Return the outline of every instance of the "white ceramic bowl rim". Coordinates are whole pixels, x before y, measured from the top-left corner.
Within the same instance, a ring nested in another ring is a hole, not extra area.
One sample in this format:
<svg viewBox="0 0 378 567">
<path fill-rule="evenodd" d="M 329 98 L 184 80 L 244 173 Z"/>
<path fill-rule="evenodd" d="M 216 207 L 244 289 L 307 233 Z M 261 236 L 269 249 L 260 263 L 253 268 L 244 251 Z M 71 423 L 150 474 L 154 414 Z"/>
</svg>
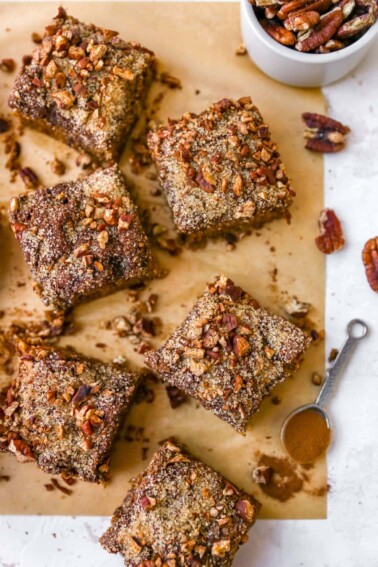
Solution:
<svg viewBox="0 0 378 567">
<path fill-rule="evenodd" d="M 296 61 L 305 62 L 311 64 L 315 64 L 338 61 L 360 50 L 366 44 L 378 33 L 378 21 L 359 39 L 354 43 L 338 51 L 326 54 L 316 54 L 299 52 L 289 47 L 282 45 L 271 37 L 264 29 L 261 25 L 256 15 L 252 5 L 246 0 L 241 0 L 243 4 L 248 19 L 252 27 L 263 43 L 265 43 L 268 47 L 284 57 Z"/>
</svg>

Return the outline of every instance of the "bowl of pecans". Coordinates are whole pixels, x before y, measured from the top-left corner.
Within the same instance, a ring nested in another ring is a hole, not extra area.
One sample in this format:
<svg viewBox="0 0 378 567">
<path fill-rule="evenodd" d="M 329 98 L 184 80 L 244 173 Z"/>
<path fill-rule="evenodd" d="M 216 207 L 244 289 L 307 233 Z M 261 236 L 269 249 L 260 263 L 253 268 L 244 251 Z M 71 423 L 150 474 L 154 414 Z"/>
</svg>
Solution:
<svg viewBox="0 0 378 567">
<path fill-rule="evenodd" d="M 241 0 L 241 26 L 244 43 L 251 58 L 264 73 L 281 82 L 298 87 L 319 87 L 335 82 L 354 69 L 366 55 L 378 36 L 378 0 Z"/>
</svg>

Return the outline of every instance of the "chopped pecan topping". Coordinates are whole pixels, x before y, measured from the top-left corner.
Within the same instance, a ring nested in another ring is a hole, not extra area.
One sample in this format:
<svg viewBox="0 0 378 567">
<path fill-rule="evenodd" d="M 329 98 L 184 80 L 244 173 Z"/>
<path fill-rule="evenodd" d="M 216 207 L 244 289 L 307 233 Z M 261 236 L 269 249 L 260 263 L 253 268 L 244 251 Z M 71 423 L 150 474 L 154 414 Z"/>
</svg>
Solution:
<svg viewBox="0 0 378 567">
<path fill-rule="evenodd" d="M 68 91 L 62 90 L 63 91 L 58 91 L 54 93 L 51 93 L 51 97 L 55 100 L 59 108 L 64 109 L 68 109 L 73 106 L 73 105 L 75 101 L 75 96 Z"/>
<path fill-rule="evenodd" d="M 240 357 L 244 356 L 250 351 L 251 347 L 249 343 L 244 337 L 237 335 L 233 338 L 233 350 L 236 355 Z"/>
<path fill-rule="evenodd" d="M 134 78 L 134 74 L 130 69 L 124 68 L 118 66 L 114 66 L 112 70 L 113 74 L 125 80 L 132 81 Z"/>
<path fill-rule="evenodd" d="M 78 389 L 72 398 L 71 402 L 75 405 L 79 405 L 80 404 L 88 398 L 91 394 L 92 390 L 91 386 L 90 386 L 86 384 L 82 384 Z"/>
<path fill-rule="evenodd" d="M 227 282 L 226 285 L 223 290 L 226 295 L 230 296 L 231 299 L 235 302 L 239 301 L 242 295 L 243 291 L 241 287 L 235 285 L 231 282 Z"/>
<path fill-rule="evenodd" d="M 142 496 L 140 502 L 142 507 L 145 511 L 149 511 L 150 510 L 156 506 L 156 499 L 145 494 L 145 495 Z"/>
<path fill-rule="evenodd" d="M 225 556 L 230 550 L 230 541 L 229 539 L 225 539 L 216 542 L 212 545 L 211 554 L 218 557 L 225 557 Z"/>
<path fill-rule="evenodd" d="M 209 193 L 214 193 L 215 189 L 216 182 L 213 176 L 209 171 L 204 168 L 202 170 L 198 172 L 195 178 L 195 180 L 200 187 L 206 192 Z"/>
<path fill-rule="evenodd" d="M 237 318 L 234 314 L 224 314 L 222 318 L 222 324 L 228 331 L 232 331 L 238 327 L 238 323 Z"/>
<path fill-rule="evenodd" d="M 240 500 L 235 504 L 235 508 L 244 519 L 249 522 L 252 522 L 255 516 L 256 512 L 255 508 L 251 503 L 249 500 Z"/>
<path fill-rule="evenodd" d="M 19 439 L 12 439 L 8 446 L 8 450 L 13 453 L 14 453 L 18 461 L 23 463 L 26 462 L 30 462 L 36 460 L 31 449 L 23 440 Z"/>
</svg>

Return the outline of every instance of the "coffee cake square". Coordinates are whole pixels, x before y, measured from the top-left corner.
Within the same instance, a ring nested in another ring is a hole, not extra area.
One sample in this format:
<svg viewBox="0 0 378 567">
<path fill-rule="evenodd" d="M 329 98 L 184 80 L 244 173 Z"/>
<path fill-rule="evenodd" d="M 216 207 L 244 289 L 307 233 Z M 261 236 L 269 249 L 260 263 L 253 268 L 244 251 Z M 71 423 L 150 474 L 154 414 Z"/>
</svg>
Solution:
<svg viewBox="0 0 378 567">
<path fill-rule="evenodd" d="M 241 433 L 245 433 L 249 419 L 258 410 L 263 399 L 277 383 L 281 382 L 296 370 L 311 339 L 298 328 L 286 320 L 263 309 L 256 300 L 225 276 L 219 276 L 198 300 L 185 320 L 159 349 L 146 354 L 146 364 L 164 380 L 198 400 L 203 406 L 228 423 Z"/>
<path fill-rule="evenodd" d="M 118 158 L 131 128 L 142 109 L 145 94 L 153 75 L 154 63 L 153 53 L 136 43 L 122 41 L 116 32 L 81 22 L 67 14 L 64 9 L 60 8 L 52 24 L 46 26 L 42 44 L 34 51 L 31 63 L 24 66 L 18 74 L 9 99 L 9 105 L 26 123 L 59 139 L 81 151 L 86 152 L 101 163 L 107 164 Z"/>
<path fill-rule="evenodd" d="M 102 544 L 109 552 L 122 554 L 126 565 L 130 566 L 145 565 L 199 565 L 230 566 L 240 545 L 248 539 L 247 532 L 255 522 L 260 505 L 254 498 L 239 490 L 218 473 L 198 460 L 171 441 L 167 441 L 155 455 L 146 470 L 134 480 L 132 486 L 123 503 L 114 513 L 111 526 L 100 540 Z"/>
<path fill-rule="evenodd" d="M 20 462 L 34 461 L 47 474 L 60 474 L 66 477 L 77 477 L 86 481 L 99 482 L 108 478 L 109 460 L 112 446 L 124 416 L 130 407 L 139 379 L 137 375 L 115 365 L 103 363 L 68 350 L 42 346 L 30 346 L 20 340 L 18 344 L 20 356 L 19 375 L 3 394 L 0 405 L 0 451 L 13 453 Z"/>
<path fill-rule="evenodd" d="M 248 96 L 237 100 L 222 99 L 200 114 L 187 113 L 179 120 L 170 120 L 168 126 L 161 126 L 148 134 L 148 143 L 158 171 L 160 182 L 172 212 L 174 222 L 179 232 L 193 239 L 198 239 L 236 229 L 244 229 L 258 226 L 274 218 L 286 216 L 294 195 L 276 145 L 271 141 L 269 130 L 260 113 Z"/>
<path fill-rule="evenodd" d="M 10 202 L 9 215 L 12 229 L 21 246 L 25 258 L 36 284 L 36 289 L 45 304 L 57 310 L 66 310 L 81 302 L 105 295 L 127 286 L 152 278 L 155 274 L 154 263 L 150 246 L 140 221 L 137 210 L 129 195 L 125 178 L 116 165 L 104 170 L 99 170 L 82 180 L 61 183 L 51 188 L 43 188 L 12 198 Z"/>
</svg>

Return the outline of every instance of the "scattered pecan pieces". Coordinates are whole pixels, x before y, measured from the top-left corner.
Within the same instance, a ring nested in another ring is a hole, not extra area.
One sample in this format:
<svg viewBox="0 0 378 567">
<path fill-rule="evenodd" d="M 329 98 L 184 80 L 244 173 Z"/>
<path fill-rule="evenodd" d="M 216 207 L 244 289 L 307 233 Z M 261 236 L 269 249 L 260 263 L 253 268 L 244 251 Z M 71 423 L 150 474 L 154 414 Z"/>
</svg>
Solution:
<svg viewBox="0 0 378 567">
<path fill-rule="evenodd" d="M 316 237 L 315 242 L 320 251 L 326 254 L 330 254 L 341 249 L 344 245 L 345 242 L 341 224 L 334 211 L 330 209 L 326 209 L 321 212 L 319 220 L 320 235 Z"/>
<path fill-rule="evenodd" d="M 369 284 L 372 290 L 378 293 L 378 236 L 368 240 L 365 245 L 362 253 L 362 257 L 363 263 L 365 267 L 366 276 Z"/>
<path fill-rule="evenodd" d="M 339 353 L 339 350 L 335 348 L 332 348 L 329 354 L 328 358 L 328 362 L 330 363 L 334 362 L 337 357 Z"/>
<path fill-rule="evenodd" d="M 247 50 L 244 44 L 240 44 L 236 50 L 235 53 L 235 55 L 239 56 L 243 56 L 247 54 Z"/>
<path fill-rule="evenodd" d="M 323 380 L 322 376 L 318 373 L 317 372 L 313 372 L 311 379 L 312 384 L 317 385 L 315 386 L 319 386 L 322 384 Z"/>
<path fill-rule="evenodd" d="M 314 113 L 304 112 L 302 117 L 307 127 L 304 133 L 304 137 L 306 138 L 306 143 L 305 147 L 310 150 L 325 153 L 335 153 L 341 151 L 345 146 L 345 137 L 350 131 L 349 127 L 329 117 Z"/>
<path fill-rule="evenodd" d="M 167 72 L 162 72 L 160 76 L 160 82 L 165 85 L 166 85 L 171 89 L 182 89 L 182 84 L 180 79 L 171 75 Z"/>
<path fill-rule="evenodd" d="M 169 400 L 172 409 L 175 409 L 185 403 L 187 399 L 187 397 L 185 393 L 175 386 L 168 385 L 167 387 L 166 385 L 166 390 Z"/>
<path fill-rule="evenodd" d="M 273 469 L 269 466 L 262 465 L 257 467 L 252 471 L 252 479 L 254 483 L 259 484 L 269 484 L 272 478 L 273 473 Z"/>
<path fill-rule="evenodd" d="M 14 60 L 10 58 L 4 58 L 0 60 L 0 70 L 5 72 L 10 73 L 14 71 L 16 67 L 16 64 Z"/>
<path fill-rule="evenodd" d="M 55 157 L 50 163 L 50 167 L 52 172 L 56 175 L 60 176 L 64 174 L 66 170 L 66 166 L 64 162 L 63 162 L 59 159 Z"/>
<path fill-rule="evenodd" d="M 30 168 L 28 167 L 27 167 L 20 169 L 19 174 L 27 189 L 37 189 L 40 184 L 39 178 L 38 177 L 34 171 Z"/>
<path fill-rule="evenodd" d="M 41 35 L 39 33 L 35 32 L 34 31 L 31 35 L 31 37 L 32 41 L 36 44 L 41 44 L 43 39 Z"/>
<path fill-rule="evenodd" d="M 10 126 L 8 121 L 2 118 L 0 118 L 0 134 L 7 132 L 9 130 Z"/>
</svg>

